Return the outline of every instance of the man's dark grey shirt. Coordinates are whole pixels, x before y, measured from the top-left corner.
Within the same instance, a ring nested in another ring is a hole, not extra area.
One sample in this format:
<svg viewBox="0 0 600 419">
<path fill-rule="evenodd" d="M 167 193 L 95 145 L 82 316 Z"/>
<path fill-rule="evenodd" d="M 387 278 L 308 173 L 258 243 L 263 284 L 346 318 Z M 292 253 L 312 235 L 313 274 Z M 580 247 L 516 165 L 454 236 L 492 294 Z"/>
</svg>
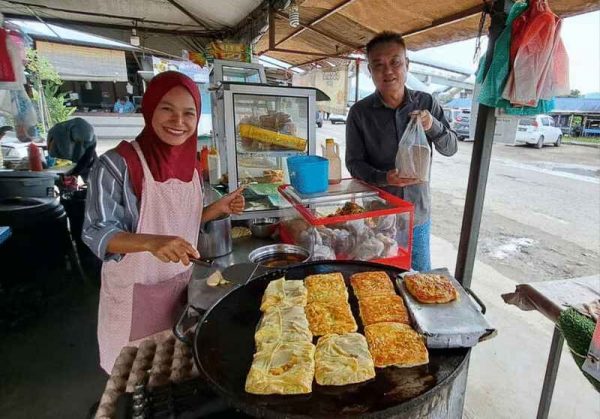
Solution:
<svg viewBox="0 0 600 419">
<path fill-rule="evenodd" d="M 348 114 L 346 130 L 346 166 L 352 176 L 378 186 L 413 204 L 415 208 L 415 225 L 425 224 L 430 218 L 431 199 L 430 195 L 429 182 L 405 187 L 386 186 L 386 172 L 395 168 L 395 159 L 399 142 L 410 120 L 410 112 L 417 110 L 428 110 L 434 118 L 432 127 L 426 133 L 429 144 L 442 155 L 451 156 L 457 152 L 457 137 L 455 132 L 451 130 L 440 105 L 429 93 L 405 89 L 405 99 L 402 105 L 395 109 L 388 107 L 376 92 L 354 104 Z"/>
</svg>

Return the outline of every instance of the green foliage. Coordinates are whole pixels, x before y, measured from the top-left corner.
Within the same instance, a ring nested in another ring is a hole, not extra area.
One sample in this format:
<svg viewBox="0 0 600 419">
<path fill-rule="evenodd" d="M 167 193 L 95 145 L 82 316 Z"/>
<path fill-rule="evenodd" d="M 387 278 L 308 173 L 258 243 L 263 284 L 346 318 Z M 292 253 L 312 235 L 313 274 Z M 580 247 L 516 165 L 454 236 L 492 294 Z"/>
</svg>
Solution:
<svg viewBox="0 0 600 419">
<path fill-rule="evenodd" d="M 59 85 L 46 85 L 44 88 L 44 93 L 49 113 L 50 121 L 49 125 L 52 126 L 57 123 L 65 121 L 75 112 L 76 108 L 66 106 L 65 102 L 67 94 L 58 92 Z"/>
<path fill-rule="evenodd" d="M 62 85 L 62 80 L 58 73 L 50 62 L 44 57 L 40 56 L 36 50 L 31 49 L 27 49 L 26 54 L 27 61 L 26 68 L 30 74 L 34 82 L 41 82 L 44 84 L 49 84 Z M 35 86 L 38 83 L 34 83 Z"/>
</svg>

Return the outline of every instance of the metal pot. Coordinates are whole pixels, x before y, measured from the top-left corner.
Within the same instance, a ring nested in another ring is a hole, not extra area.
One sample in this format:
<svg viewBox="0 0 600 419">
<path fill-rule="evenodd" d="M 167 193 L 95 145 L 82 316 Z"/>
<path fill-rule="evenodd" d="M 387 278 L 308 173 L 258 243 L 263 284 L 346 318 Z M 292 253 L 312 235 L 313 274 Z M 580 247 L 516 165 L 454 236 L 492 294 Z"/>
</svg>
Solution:
<svg viewBox="0 0 600 419">
<path fill-rule="evenodd" d="M 310 259 L 310 252 L 304 248 L 299 246 L 287 244 L 274 244 L 257 248 L 248 255 L 249 261 L 263 266 L 272 268 L 285 267 L 305 262 Z"/>
<path fill-rule="evenodd" d="M 223 256 L 232 252 L 231 221 L 231 217 L 227 215 L 208 222 L 201 227 L 198 239 L 197 249 L 203 259 L 211 259 Z"/>
</svg>

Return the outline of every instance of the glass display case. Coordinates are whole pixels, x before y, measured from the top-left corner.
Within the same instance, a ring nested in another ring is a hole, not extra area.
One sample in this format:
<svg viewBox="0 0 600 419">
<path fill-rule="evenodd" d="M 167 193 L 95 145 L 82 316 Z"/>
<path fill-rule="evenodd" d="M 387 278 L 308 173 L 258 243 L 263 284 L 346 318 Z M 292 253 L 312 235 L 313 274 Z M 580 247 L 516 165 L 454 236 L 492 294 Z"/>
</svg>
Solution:
<svg viewBox="0 0 600 419">
<path fill-rule="evenodd" d="M 316 124 L 315 120 L 316 108 L 316 89 L 301 87 L 283 87 L 253 84 L 222 82 L 218 96 L 223 99 L 225 135 L 217 146 L 221 159 L 222 174 L 221 182 L 227 184 L 229 191 L 234 190 L 241 185 L 245 185 L 246 211 L 237 219 L 249 219 L 263 217 L 280 217 L 284 209 L 290 207 L 289 203 L 281 197 L 277 190 L 278 186 L 289 181 L 286 161 L 287 157 L 304 154 L 316 154 Z"/>
</svg>

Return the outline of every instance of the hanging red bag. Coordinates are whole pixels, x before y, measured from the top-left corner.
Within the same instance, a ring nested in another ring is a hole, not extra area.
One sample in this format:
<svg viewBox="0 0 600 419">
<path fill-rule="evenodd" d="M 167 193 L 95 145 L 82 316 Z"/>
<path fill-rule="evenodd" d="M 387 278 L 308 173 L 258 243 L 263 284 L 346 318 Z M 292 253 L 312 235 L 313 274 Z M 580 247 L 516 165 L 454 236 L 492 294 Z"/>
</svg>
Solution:
<svg viewBox="0 0 600 419">
<path fill-rule="evenodd" d="M 0 28 L 0 82 L 15 82 L 16 80 L 15 73 L 8 49 L 8 45 L 7 41 L 8 35 L 6 30 Z"/>
</svg>

